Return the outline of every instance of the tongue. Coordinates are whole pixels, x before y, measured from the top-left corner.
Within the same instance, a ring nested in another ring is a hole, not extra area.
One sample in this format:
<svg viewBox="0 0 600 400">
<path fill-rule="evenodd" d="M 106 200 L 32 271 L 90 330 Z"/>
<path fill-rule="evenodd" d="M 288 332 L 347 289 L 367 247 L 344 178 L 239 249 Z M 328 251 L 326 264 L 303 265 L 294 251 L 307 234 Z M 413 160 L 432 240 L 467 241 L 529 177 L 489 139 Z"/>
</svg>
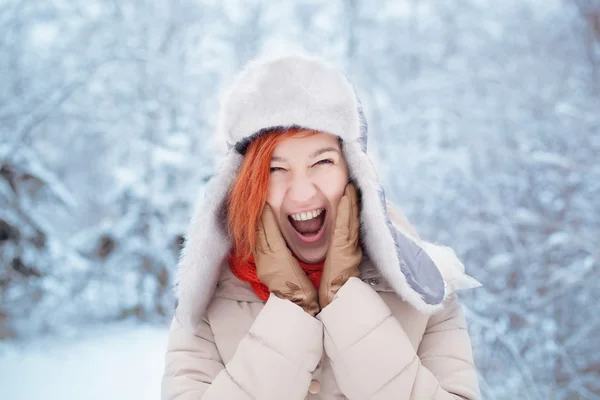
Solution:
<svg viewBox="0 0 600 400">
<path fill-rule="evenodd" d="M 313 233 L 317 233 L 322 224 L 325 212 L 323 212 L 315 218 L 309 220 L 303 221 L 296 221 L 290 218 L 292 225 L 296 231 L 302 234 L 308 234 Z"/>
</svg>

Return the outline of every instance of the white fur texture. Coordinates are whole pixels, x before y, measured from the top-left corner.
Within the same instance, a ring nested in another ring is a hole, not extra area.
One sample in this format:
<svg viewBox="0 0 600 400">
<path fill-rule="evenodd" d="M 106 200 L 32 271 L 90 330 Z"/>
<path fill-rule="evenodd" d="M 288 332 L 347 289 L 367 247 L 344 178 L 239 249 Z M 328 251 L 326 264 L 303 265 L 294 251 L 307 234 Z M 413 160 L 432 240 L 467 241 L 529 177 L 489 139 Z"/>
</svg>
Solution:
<svg viewBox="0 0 600 400">
<path fill-rule="evenodd" d="M 219 268 L 230 249 L 231 244 L 227 233 L 223 231 L 220 210 L 227 195 L 227 192 L 234 182 L 241 164 L 243 157 L 232 150 L 224 159 L 217 175 L 211 182 L 205 193 L 205 197 L 197 200 L 191 222 L 187 232 L 185 244 L 178 265 L 175 292 L 178 302 L 176 316 L 181 325 L 188 328 L 196 327 L 200 321 L 215 289 L 220 271 Z"/>
<path fill-rule="evenodd" d="M 271 59 L 256 60 L 247 64 L 237 76 L 221 103 L 218 132 L 223 135 L 228 144 L 232 145 L 241 140 L 266 127 L 288 126 L 297 125 L 336 135 L 347 141 L 354 141 L 359 137 L 360 129 L 357 100 L 351 85 L 340 71 L 324 62 L 305 55 L 292 57 L 279 57 Z"/>
</svg>

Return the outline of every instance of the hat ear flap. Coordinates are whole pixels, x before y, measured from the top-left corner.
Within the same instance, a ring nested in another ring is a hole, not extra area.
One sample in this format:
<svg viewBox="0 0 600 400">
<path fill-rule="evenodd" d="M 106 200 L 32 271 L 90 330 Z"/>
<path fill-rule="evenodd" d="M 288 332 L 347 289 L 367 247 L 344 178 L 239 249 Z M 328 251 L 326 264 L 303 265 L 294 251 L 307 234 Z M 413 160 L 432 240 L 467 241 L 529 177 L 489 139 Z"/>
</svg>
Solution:
<svg viewBox="0 0 600 400">
<path fill-rule="evenodd" d="M 174 289 L 178 304 L 174 315 L 180 324 L 187 329 L 193 330 L 203 318 L 207 306 L 214 292 L 220 273 L 220 268 L 231 248 L 231 241 L 228 234 L 227 225 L 227 196 L 237 176 L 243 157 L 231 148 L 218 169 L 218 173 L 212 177 L 206 187 L 204 194 L 200 193 L 187 231 L 184 245 L 178 265 L 176 281 Z"/>
<path fill-rule="evenodd" d="M 365 253 L 396 293 L 417 309 L 426 314 L 430 314 L 442 308 L 442 302 L 446 295 L 443 278 L 438 268 L 428 255 L 411 239 L 395 228 L 387 214 L 385 194 L 373 165 L 367 155 L 361 148 L 361 143 L 357 142 L 345 143 L 343 150 L 351 178 L 360 195 L 361 242 Z"/>
</svg>

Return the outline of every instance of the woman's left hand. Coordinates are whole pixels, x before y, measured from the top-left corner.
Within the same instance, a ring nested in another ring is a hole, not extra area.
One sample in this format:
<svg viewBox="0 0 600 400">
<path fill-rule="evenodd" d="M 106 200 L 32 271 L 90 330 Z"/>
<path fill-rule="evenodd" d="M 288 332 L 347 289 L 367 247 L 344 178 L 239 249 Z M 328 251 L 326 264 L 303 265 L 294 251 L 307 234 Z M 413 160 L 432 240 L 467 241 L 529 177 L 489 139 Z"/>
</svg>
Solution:
<svg viewBox="0 0 600 400">
<path fill-rule="evenodd" d="M 319 287 L 319 302 L 321 310 L 327 306 L 333 299 L 338 290 L 343 286 L 350 277 L 359 277 L 359 265 L 362 258 L 362 250 L 359 243 L 359 212 L 357 191 L 353 184 L 348 184 L 339 203 L 333 233 L 330 242 L 326 260 L 323 267 L 323 271 Z"/>
</svg>

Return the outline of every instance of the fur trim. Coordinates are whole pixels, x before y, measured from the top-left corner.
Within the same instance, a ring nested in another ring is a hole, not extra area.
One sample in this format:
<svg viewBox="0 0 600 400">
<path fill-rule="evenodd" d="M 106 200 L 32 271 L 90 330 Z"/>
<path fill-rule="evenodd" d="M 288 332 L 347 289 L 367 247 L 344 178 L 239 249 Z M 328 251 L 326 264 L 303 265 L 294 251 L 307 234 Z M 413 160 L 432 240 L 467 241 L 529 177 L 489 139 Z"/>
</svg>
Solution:
<svg viewBox="0 0 600 400">
<path fill-rule="evenodd" d="M 231 151 L 224 160 L 218 174 L 210 182 L 203 198 L 198 198 L 187 234 L 183 250 L 178 265 L 175 292 L 177 300 L 176 317 L 182 326 L 190 328 L 196 327 L 201 320 L 216 287 L 221 266 L 231 247 L 231 242 L 226 231 L 226 216 L 223 209 L 228 190 L 233 185 L 242 161 L 243 157 L 235 152 Z"/>
<path fill-rule="evenodd" d="M 301 126 L 336 135 L 349 142 L 357 140 L 360 136 L 359 105 L 352 86 L 340 71 L 327 63 L 309 56 L 304 55 L 292 57 L 277 57 L 272 59 L 256 60 L 249 63 L 236 78 L 222 101 L 219 122 L 219 131 L 230 147 L 267 127 Z"/>
</svg>

